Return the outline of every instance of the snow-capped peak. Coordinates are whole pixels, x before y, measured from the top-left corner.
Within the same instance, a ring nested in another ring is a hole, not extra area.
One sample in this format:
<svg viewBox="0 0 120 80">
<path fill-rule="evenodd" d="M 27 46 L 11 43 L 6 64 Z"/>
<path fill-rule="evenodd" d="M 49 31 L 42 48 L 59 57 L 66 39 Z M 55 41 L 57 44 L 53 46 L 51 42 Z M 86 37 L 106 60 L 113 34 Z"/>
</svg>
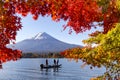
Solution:
<svg viewBox="0 0 120 80">
<path fill-rule="evenodd" d="M 10 48 L 14 49 L 18 49 L 22 51 L 24 53 L 41 53 L 46 52 L 44 53 L 55 52 L 60 52 L 66 50 L 64 49 L 74 48 L 72 47 L 77 47 L 78 45 L 69 44 L 58 40 L 59 39 L 56 39 L 48 34 L 44 32 L 45 33 L 39 33 L 35 36 L 29 39 L 26 39 L 22 41 L 12 45 L 8 46 Z M 13 46 L 15 47 L 12 47 Z"/>
<path fill-rule="evenodd" d="M 51 36 L 44 32 L 42 34 L 41 32 L 39 33 L 32 38 L 32 39 L 36 39 L 34 40 L 39 39 L 39 40 L 42 39 L 46 39 L 51 38 Z"/>
</svg>

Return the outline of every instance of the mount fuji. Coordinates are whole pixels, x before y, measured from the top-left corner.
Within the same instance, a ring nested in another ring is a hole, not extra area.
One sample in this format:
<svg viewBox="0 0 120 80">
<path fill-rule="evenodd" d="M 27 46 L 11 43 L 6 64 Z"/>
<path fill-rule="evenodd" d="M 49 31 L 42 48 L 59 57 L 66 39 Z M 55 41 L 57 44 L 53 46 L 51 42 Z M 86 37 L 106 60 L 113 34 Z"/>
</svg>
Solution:
<svg viewBox="0 0 120 80">
<path fill-rule="evenodd" d="M 48 34 L 44 32 L 45 33 L 39 33 L 33 37 L 29 39 L 26 39 L 22 41 L 15 44 L 12 44 L 7 47 L 14 49 L 18 49 L 22 51 L 24 53 L 40 53 L 45 52 L 43 53 L 56 52 L 60 52 L 70 48 L 79 47 L 77 46 L 81 47 L 83 47 L 79 45 L 69 44 L 58 40 Z M 11 47 L 12 46 L 14 47 Z"/>
</svg>

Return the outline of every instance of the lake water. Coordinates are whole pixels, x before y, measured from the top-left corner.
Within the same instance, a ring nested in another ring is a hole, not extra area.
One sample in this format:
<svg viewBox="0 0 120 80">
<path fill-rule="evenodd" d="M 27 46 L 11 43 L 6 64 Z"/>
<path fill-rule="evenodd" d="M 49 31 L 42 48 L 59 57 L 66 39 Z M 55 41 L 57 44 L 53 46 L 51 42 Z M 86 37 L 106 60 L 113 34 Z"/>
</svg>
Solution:
<svg viewBox="0 0 120 80">
<path fill-rule="evenodd" d="M 73 61 L 68 61 L 68 59 L 59 59 L 59 63 L 62 64 L 62 67 L 58 69 L 50 69 L 46 70 L 46 69 L 41 70 L 40 68 L 40 64 L 43 63 L 45 63 L 45 59 L 43 58 L 35 58 L 31 59 L 21 59 L 17 61 L 12 61 L 4 63 L 2 67 L 4 68 L 0 69 L 0 80 L 88 80 L 92 77 L 93 77 L 103 74 L 105 70 L 104 68 L 99 68 L 101 69 L 95 68 L 91 70 L 89 67 L 91 66 L 86 66 L 83 68 L 81 68 L 82 63 L 83 64 L 80 60 L 77 64 L 76 62 L 72 60 Z M 49 60 L 49 64 L 53 64 L 53 59 L 47 59 Z"/>
</svg>

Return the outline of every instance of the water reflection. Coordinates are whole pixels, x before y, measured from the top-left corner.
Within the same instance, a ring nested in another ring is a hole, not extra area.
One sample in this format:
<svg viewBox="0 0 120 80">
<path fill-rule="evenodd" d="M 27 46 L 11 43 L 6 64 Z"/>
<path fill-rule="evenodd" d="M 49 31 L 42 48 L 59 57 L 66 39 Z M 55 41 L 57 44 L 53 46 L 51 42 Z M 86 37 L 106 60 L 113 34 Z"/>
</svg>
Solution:
<svg viewBox="0 0 120 80">
<path fill-rule="evenodd" d="M 59 72 L 60 68 L 44 68 L 46 69 L 41 69 L 41 74 L 47 76 L 53 76 L 54 77 L 59 74 Z"/>
<path fill-rule="evenodd" d="M 49 71 L 55 72 L 59 72 L 59 68 L 52 68 L 48 69 L 50 68 L 46 68 L 44 69 L 39 69 L 43 72 L 51 72 Z"/>
<path fill-rule="evenodd" d="M 53 72 L 59 72 L 59 69 L 57 68 L 53 68 Z"/>
<path fill-rule="evenodd" d="M 45 69 L 41 69 L 40 64 L 41 64 L 45 63 L 45 59 L 41 59 L 37 58 L 39 59 L 22 59 L 18 61 L 14 62 L 13 61 L 6 63 L 5 63 L 0 66 L 2 70 L 0 70 L 0 80 L 89 80 L 89 78 L 100 75 L 101 74 L 104 72 L 104 69 L 97 70 L 99 69 L 91 70 L 89 69 L 89 65 L 87 68 L 87 66 L 83 69 L 80 68 L 80 64 L 81 64 L 83 63 L 79 61 L 78 63 L 74 62 L 75 61 L 69 62 L 65 59 L 60 59 L 60 64 L 62 64 L 62 67 L 60 68 L 53 68 Z M 52 65 L 53 65 L 53 59 L 49 59 L 49 64 Z M 3 70 L 2 68 L 3 66 Z"/>
</svg>

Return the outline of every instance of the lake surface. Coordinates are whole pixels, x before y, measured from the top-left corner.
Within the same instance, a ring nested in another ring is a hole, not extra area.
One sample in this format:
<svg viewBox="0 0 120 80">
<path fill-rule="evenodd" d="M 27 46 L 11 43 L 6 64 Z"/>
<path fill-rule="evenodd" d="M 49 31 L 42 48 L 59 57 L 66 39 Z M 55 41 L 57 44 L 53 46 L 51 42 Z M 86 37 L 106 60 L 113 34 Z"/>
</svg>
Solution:
<svg viewBox="0 0 120 80">
<path fill-rule="evenodd" d="M 43 63 L 43 64 L 45 63 L 45 59 L 43 58 L 35 58 L 31 59 L 21 59 L 17 61 L 13 61 L 7 62 L 3 64 L 2 69 L 0 69 L 0 80 L 88 80 L 92 77 L 93 77 L 103 74 L 105 70 L 104 68 L 98 68 L 100 69 L 96 68 L 90 69 L 90 66 L 86 66 L 83 68 L 81 68 L 82 63 L 83 64 L 80 60 L 77 64 L 76 62 L 72 60 L 73 61 L 68 61 L 68 59 L 59 59 L 59 64 L 62 64 L 62 67 L 58 69 L 50 69 L 46 70 L 46 69 L 41 70 L 40 68 L 40 64 Z M 49 59 L 47 60 L 49 60 L 49 64 L 53 64 L 53 59 L 51 58 Z"/>
</svg>

